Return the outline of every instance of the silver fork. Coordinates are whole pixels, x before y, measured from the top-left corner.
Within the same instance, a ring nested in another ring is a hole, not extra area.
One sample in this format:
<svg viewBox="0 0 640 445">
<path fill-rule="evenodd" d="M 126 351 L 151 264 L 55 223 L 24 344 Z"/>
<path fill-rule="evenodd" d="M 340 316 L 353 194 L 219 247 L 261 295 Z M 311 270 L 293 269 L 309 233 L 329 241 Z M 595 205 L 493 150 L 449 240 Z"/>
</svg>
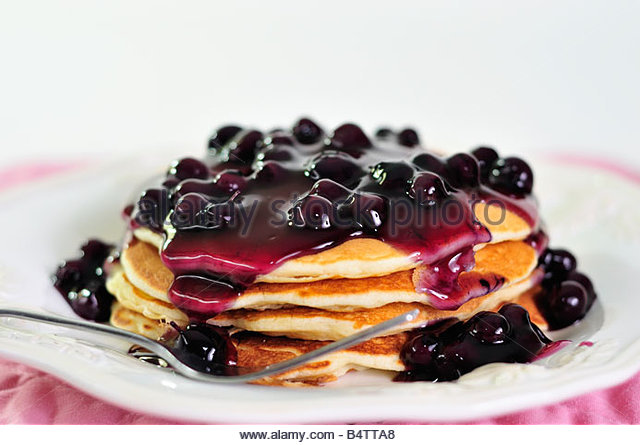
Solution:
<svg viewBox="0 0 640 445">
<path fill-rule="evenodd" d="M 129 346 L 137 345 L 151 351 L 164 360 L 179 374 L 191 379 L 212 383 L 243 383 L 257 380 L 295 368 L 327 354 L 345 349 L 382 334 L 392 328 L 415 319 L 419 312 L 417 309 L 403 314 L 305 354 L 248 373 L 235 375 L 213 375 L 199 371 L 185 364 L 169 347 L 145 337 L 125 330 L 106 325 L 57 316 L 14 309 L 0 309 L 0 318 L 14 318 L 69 328 L 67 337 L 86 341 L 86 336 L 77 336 L 81 333 L 91 333 L 94 338 L 89 344 L 122 353 L 122 341 L 128 342 Z M 120 342 L 120 347 L 115 346 Z M 244 368 L 236 368 L 240 371 Z"/>
</svg>

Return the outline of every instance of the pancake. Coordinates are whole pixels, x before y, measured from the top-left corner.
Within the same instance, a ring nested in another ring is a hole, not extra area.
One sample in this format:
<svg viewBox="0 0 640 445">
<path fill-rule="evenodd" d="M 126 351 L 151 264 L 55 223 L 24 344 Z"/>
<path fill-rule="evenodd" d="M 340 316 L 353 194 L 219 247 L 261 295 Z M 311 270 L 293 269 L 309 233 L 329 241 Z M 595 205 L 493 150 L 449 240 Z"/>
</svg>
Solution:
<svg viewBox="0 0 640 445">
<path fill-rule="evenodd" d="M 403 252 L 377 239 L 353 239 L 327 250 L 293 259 L 287 261 L 266 275 L 259 275 L 255 282 L 278 283 L 308 282 L 340 278 L 354 279 L 387 275 L 396 272 L 413 269 L 417 264 L 416 255 Z M 477 219 L 492 233 L 491 244 L 512 240 L 522 240 L 532 233 L 532 229 L 524 219 L 501 206 L 479 202 L 474 205 L 474 212 Z M 153 245 L 159 251 L 164 241 L 164 236 L 145 228 L 139 228 L 134 231 L 134 236 L 138 239 Z M 478 244 L 477 249 L 484 246 Z"/>
<path fill-rule="evenodd" d="M 107 290 L 126 308 L 142 314 L 146 317 L 155 320 L 159 320 L 167 322 L 173 321 L 182 327 L 189 322 L 188 316 L 178 309 L 171 303 L 151 297 L 143 291 L 135 287 L 127 278 L 122 267 L 117 267 L 112 270 L 106 282 Z"/>
<path fill-rule="evenodd" d="M 400 354 L 405 342 L 413 336 L 411 332 L 397 334 L 374 338 L 346 350 L 337 352 L 320 358 L 316 361 L 282 374 L 263 379 L 254 383 L 270 385 L 319 385 L 334 381 L 351 370 L 374 369 L 388 371 L 403 371 L 407 369 L 400 359 Z M 232 336 L 238 352 L 238 365 L 253 367 L 270 365 L 305 353 L 327 344 L 323 341 L 297 340 L 281 337 L 269 337 L 253 333 L 242 333 Z M 535 295 L 541 290 L 536 286 L 522 293 L 512 302 L 523 306 L 529 313 L 531 320 L 542 329 L 546 329 L 548 326 L 534 302 Z M 496 311 L 506 303 L 502 302 L 490 310 Z"/>
<path fill-rule="evenodd" d="M 121 251 L 120 261 L 128 280 L 136 287 L 148 295 L 164 302 L 171 303 L 168 297 L 167 292 L 173 281 L 174 277 L 171 272 L 162 262 L 157 249 L 154 245 L 146 242 L 139 242 L 135 239 Z"/>
<path fill-rule="evenodd" d="M 420 303 L 391 303 L 380 307 L 346 312 L 339 312 L 303 307 L 291 307 L 273 310 L 250 310 L 244 309 L 224 312 L 208 320 L 208 323 L 218 326 L 247 330 L 273 336 L 280 336 L 308 340 L 337 340 L 417 308 L 421 312 L 414 320 L 397 327 L 387 334 L 393 334 L 413 329 L 448 318 L 466 319 L 483 310 L 491 310 L 505 303 L 513 301 L 538 284 L 541 278 L 541 270 L 536 270 L 530 277 L 512 286 L 496 291 L 485 296 L 473 299 L 464 304 L 454 311 L 439 310 Z"/>
<path fill-rule="evenodd" d="M 154 340 L 163 340 L 171 338 L 175 336 L 175 331 L 170 325 L 159 320 L 152 320 L 137 312 L 131 310 L 116 301 L 112 307 L 110 319 L 110 323 L 115 327 L 139 334 Z"/>
<path fill-rule="evenodd" d="M 338 311 L 378 307 L 397 302 L 410 303 L 415 302 L 428 303 L 428 295 L 416 292 L 414 281 L 416 275 L 414 271 L 406 270 L 383 276 L 357 279 L 337 279 L 303 283 L 258 283 L 251 286 L 233 302 L 231 309 L 271 309 L 291 305 L 303 306 Z M 458 282 L 464 292 L 472 292 L 472 288 L 485 276 L 490 283 L 497 276 L 504 278 L 502 289 L 523 280 L 531 274 L 537 263 L 537 254 L 532 247 L 521 241 L 506 241 L 501 243 L 488 245 L 475 253 L 477 263 L 472 271 L 461 273 Z M 150 298 L 170 303 L 167 293 L 173 280 L 173 275 L 160 259 L 157 249 L 151 244 L 135 240 L 122 251 L 121 263 L 128 281 Z M 131 291 L 122 299 L 128 301 L 137 298 Z"/>
<path fill-rule="evenodd" d="M 335 380 L 352 370 L 374 369 L 388 371 L 404 371 L 405 367 L 400 359 L 400 353 L 404 344 L 411 335 L 410 332 L 374 338 L 348 349 L 329 354 L 305 365 L 278 375 L 269 377 L 253 383 L 269 385 L 321 385 Z M 266 366 L 298 356 L 327 344 L 329 342 L 291 339 L 284 337 L 271 337 L 255 333 L 243 332 L 232 337 L 238 352 L 238 366 L 254 368 Z M 155 340 L 174 335 L 172 329 L 165 324 L 145 317 L 141 314 L 123 307 L 120 303 L 114 303 L 111 322 L 114 326 L 140 334 Z M 520 295 L 513 303 L 521 304 L 528 310 L 532 320 L 543 320 L 536 306 L 532 304 L 534 295 L 540 289 L 534 288 Z M 544 329 L 547 324 L 538 322 L 538 326 Z"/>
<path fill-rule="evenodd" d="M 264 378 L 253 383 L 268 385 L 291 386 L 296 385 L 315 386 L 325 384 L 335 380 L 350 371 L 357 370 L 372 369 L 390 371 L 401 371 L 406 369 L 399 356 L 402 347 L 408 338 L 409 334 L 398 334 L 396 335 L 374 338 L 359 344 L 348 349 L 329 354 L 317 360 L 281 374 Z M 272 338 L 253 333 L 243 334 L 233 336 L 238 354 L 238 365 L 246 367 L 263 367 L 289 359 L 311 351 L 328 344 L 327 342 L 295 340 L 283 337 Z"/>
<path fill-rule="evenodd" d="M 372 339 L 345 350 L 330 354 L 315 361 L 281 374 L 263 379 L 254 383 L 273 385 L 319 385 L 333 381 L 351 370 L 364 369 L 375 369 L 401 372 L 404 368 L 398 354 L 407 338 L 407 333 Z M 329 342 L 305 341 L 282 337 L 276 338 L 253 333 L 242 333 L 231 337 L 238 353 L 238 366 L 253 368 L 267 366 L 304 354 L 327 344 Z M 119 303 L 115 303 L 112 310 L 111 323 L 116 327 L 139 334 L 154 340 L 162 339 L 173 335 L 173 328 L 156 320 L 151 320 L 139 313 L 126 308 Z"/>
</svg>

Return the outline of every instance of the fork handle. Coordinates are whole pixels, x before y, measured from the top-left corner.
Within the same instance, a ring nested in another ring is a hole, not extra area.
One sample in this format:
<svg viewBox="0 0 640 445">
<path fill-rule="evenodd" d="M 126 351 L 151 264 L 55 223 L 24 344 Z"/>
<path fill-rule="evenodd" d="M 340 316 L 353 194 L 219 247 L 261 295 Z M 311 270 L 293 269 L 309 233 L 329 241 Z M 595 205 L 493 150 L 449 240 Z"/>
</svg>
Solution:
<svg viewBox="0 0 640 445">
<path fill-rule="evenodd" d="M 50 325 L 71 328 L 63 334 L 64 337 L 71 338 L 110 349 L 116 352 L 127 352 L 132 345 L 136 344 L 147 348 L 152 344 L 158 344 L 147 338 L 137 334 L 102 324 L 36 312 L 25 311 L 18 309 L 0 309 L 0 318 L 10 319 L 12 318 L 25 320 Z M 90 335 L 90 340 L 86 334 Z"/>
<path fill-rule="evenodd" d="M 210 383 L 219 383 L 234 384 L 254 381 L 290 370 L 312 361 L 322 356 L 345 349 L 382 334 L 392 328 L 414 319 L 420 313 L 417 309 L 393 318 L 352 335 L 297 357 L 268 366 L 258 371 L 233 375 L 213 375 L 199 371 L 188 366 L 179 360 L 170 349 L 159 343 L 137 334 L 110 326 L 68 318 L 14 309 L 0 309 L 0 318 L 16 318 L 69 328 L 74 328 L 78 331 L 69 330 L 74 335 L 77 331 L 88 332 L 92 334 L 102 333 L 95 337 L 100 340 L 100 345 L 118 352 L 123 350 L 114 347 L 110 342 L 105 343 L 105 338 L 112 337 L 128 342 L 129 346 L 137 344 L 153 352 L 165 360 L 178 373 L 187 378 Z M 86 338 L 71 335 L 70 337 L 86 341 Z M 240 372 L 244 368 L 235 368 Z"/>
</svg>

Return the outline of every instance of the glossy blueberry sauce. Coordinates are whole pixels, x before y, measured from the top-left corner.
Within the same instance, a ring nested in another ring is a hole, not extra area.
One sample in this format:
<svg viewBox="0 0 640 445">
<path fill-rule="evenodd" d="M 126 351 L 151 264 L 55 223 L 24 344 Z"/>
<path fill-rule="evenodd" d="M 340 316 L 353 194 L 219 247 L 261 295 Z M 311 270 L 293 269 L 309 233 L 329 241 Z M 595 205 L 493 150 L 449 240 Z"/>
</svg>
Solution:
<svg viewBox="0 0 640 445">
<path fill-rule="evenodd" d="M 420 146 L 419 135 L 412 129 L 380 131 L 371 139 L 356 124 L 343 124 L 329 134 L 310 119 L 302 118 L 289 131 L 279 130 L 268 133 L 231 126 L 219 128 L 209 142 L 209 155 L 204 161 L 188 158 L 173 162 L 160 186 L 146 190 L 133 211 L 132 227 L 144 226 L 167 235 L 161 253 L 162 261 L 176 276 L 169 295 L 175 305 L 197 319 L 210 317 L 229 308 L 238 296 L 261 275 L 266 275 L 288 260 L 322 251 L 356 238 L 376 238 L 397 248 L 424 266 L 418 290 L 431 296 L 433 306 L 454 310 L 466 301 L 465 295 L 481 296 L 497 286 L 500 276 L 478 281 L 476 292 L 455 292 L 456 277 L 473 266 L 472 246 L 490 241 L 490 231 L 476 220 L 471 207 L 478 201 L 496 203 L 521 216 L 535 229 L 538 225 L 535 199 L 530 195 L 534 177 L 525 162 L 515 158 L 503 159 L 484 149 L 473 155 L 461 153 L 447 158 L 439 157 Z M 514 188 L 507 187 L 503 174 L 514 180 Z"/>
<path fill-rule="evenodd" d="M 450 258 L 446 258 L 433 264 L 419 268 L 420 273 L 415 285 L 417 291 L 431 296 L 430 305 L 442 310 L 454 310 L 466 301 L 489 293 L 499 289 L 504 284 L 505 278 L 495 273 L 477 275 L 460 277 L 460 272 L 470 272 L 475 265 L 474 253 L 472 248 L 468 248 Z M 470 284 L 469 277 L 473 280 Z"/>
<path fill-rule="evenodd" d="M 114 246 L 97 240 L 90 240 L 81 247 L 82 255 L 78 258 L 66 261 L 59 266 L 53 278 L 55 287 L 65 299 L 75 313 L 86 319 L 102 322 L 109 320 L 113 296 L 106 290 L 105 283 L 106 274 L 105 263 L 112 254 Z"/>
<path fill-rule="evenodd" d="M 498 204 L 522 217 L 533 229 L 526 242 L 537 251 L 544 275 L 536 303 L 552 330 L 566 327 L 583 318 L 597 297 L 590 279 L 578 271 L 576 258 L 565 250 L 548 248 L 548 238 L 539 225 L 535 199 L 531 195 L 534 174 L 521 158 L 501 158 L 495 150 L 485 146 L 444 159 L 422 148 L 417 132 L 409 128 L 397 132 L 381 127 L 371 139 L 357 125 L 345 124 L 328 133 L 309 118 L 302 118 L 289 131 L 277 130 L 266 133 L 233 125 L 220 128 L 209 139 L 207 159 L 186 158 L 173 162 L 158 185 L 145 191 L 137 203 L 122 210 L 131 230 L 143 226 L 166 236 L 160 257 L 175 276 L 169 295 L 173 303 L 191 316 L 192 323 L 183 329 L 175 326 L 179 336 L 172 346 L 178 355 L 196 369 L 214 374 L 227 374 L 237 362 L 237 353 L 228 331 L 202 323 L 209 317 L 227 309 L 258 276 L 269 273 L 285 261 L 329 249 L 353 238 L 375 238 L 392 245 L 414 258 L 419 272 L 415 290 L 427 294 L 433 307 L 453 310 L 468 300 L 496 290 L 505 282 L 502 276 L 477 274 L 472 281 L 460 280 L 460 273 L 474 269 L 473 245 L 490 241 L 490 231 L 476 220 L 471 209 L 476 202 Z M 480 312 L 464 323 L 450 318 L 413 332 L 400 355 L 408 370 L 399 374 L 396 381 L 452 381 L 480 366 L 492 362 L 526 363 L 551 354 L 567 342 L 551 342 L 530 320 L 525 308 L 509 303 L 496 312 Z M 104 288 L 105 269 L 113 260 L 113 246 L 92 239 L 82 247 L 82 257 L 62 263 L 55 275 L 55 286 L 78 315 L 91 320 L 108 321 L 113 298 Z"/>
<path fill-rule="evenodd" d="M 405 345 L 401 353 L 401 358 L 408 370 L 397 375 L 396 381 L 451 381 L 485 364 L 498 362 L 513 363 L 524 363 L 532 361 L 552 343 L 535 324 L 531 323 L 528 312 L 517 304 L 507 304 L 497 312 L 479 312 L 466 322 L 454 321 L 445 322 L 419 330 Z"/>
<path fill-rule="evenodd" d="M 495 273 L 483 273 L 475 272 L 460 277 L 460 272 L 471 272 L 475 265 L 475 260 L 472 249 L 468 248 L 451 257 L 427 266 L 419 266 L 419 274 L 414 286 L 418 292 L 427 293 L 431 296 L 430 305 L 442 310 L 455 310 L 465 302 L 498 290 L 505 284 L 505 278 Z M 540 255 L 548 245 L 548 238 L 544 231 L 540 230 L 530 235 L 523 241 L 531 246 Z"/>
</svg>

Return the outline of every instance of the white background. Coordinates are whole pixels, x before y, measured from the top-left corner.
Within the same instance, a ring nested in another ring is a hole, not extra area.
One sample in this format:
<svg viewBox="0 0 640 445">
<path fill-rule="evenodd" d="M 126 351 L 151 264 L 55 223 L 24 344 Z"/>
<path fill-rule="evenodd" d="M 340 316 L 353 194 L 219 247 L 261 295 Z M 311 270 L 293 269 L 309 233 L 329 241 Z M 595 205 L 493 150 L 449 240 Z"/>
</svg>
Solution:
<svg viewBox="0 0 640 445">
<path fill-rule="evenodd" d="M 228 121 L 267 127 L 288 125 L 305 113 L 330 127 L 349 119 L 371 130 L 378 124 L 415 125 L 428 145 L 451 151 L 467 149 L 481 143 L 495 145 L 502 153 L 530 153 L 536 151 L 564 151 L 616 158 L 638 168 L 640 161 L 640 1 L 535 1 L 419 2 L 299 1 L 175 2 L 157 1 L 2 1 L 0 8 L 0 165 L 32 159 L 87 157 L 100 159 L 111 154 L 154 150 L 199 153 L 212 129 Z"/>
</svg>

